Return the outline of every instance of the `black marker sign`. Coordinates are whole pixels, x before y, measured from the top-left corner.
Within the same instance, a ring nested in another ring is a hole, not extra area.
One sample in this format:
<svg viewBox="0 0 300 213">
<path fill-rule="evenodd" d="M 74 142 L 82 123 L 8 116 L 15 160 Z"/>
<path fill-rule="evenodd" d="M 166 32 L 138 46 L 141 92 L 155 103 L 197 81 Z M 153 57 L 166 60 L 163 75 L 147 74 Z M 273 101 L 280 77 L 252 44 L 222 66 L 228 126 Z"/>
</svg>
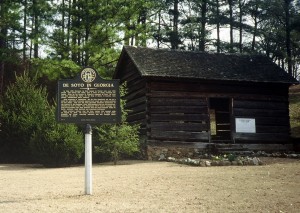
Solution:
<svg viewBox="0 0 300 213">
<path fill-rule="evenodd" d="M 62 80 L 58 81 L 58 96 L 57 119 L 58 122 L 73 123 L 117 123 L 121 121 L 119 86 L 119 80 L 105 80 L 101 78 L 93 68 L 88 67 L 83 69 L 79 75 L 73 79 L 67 80 Z"/>
</svg>

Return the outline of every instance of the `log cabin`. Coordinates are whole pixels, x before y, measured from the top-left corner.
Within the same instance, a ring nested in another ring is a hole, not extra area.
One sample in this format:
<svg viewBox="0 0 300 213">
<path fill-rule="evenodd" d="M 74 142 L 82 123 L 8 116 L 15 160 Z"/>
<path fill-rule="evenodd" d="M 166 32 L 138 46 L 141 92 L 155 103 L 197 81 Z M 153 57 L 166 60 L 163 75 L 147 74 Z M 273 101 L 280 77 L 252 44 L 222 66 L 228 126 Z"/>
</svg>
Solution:
<svg viewBox="0 0 300 213">
<path fill-rule="evenodd" d="M 122 83 L 126 82 L 128 92 L 126 96 L 126 108 L 129 112 L 127 119 L 129 123 L 140 124 L 140 133 L 147 155 L 148 159 L 156 159 L 163 155 L 178 157 L 186 156 L 193 157 L 200 153 L 213 151 L 217 152 L 250 151 L 260 150 L 265 151 L 292 150 L 294 145 L 290 143 L 289 102 L 288 98 L 289 88 L 292 84 L 298 84 L 296 80 L 265 56 L 184 51 L 180 50 L 156 49 L 142 47 L 124 46 L 118 61 L 114 75 Z"/>
</svg>

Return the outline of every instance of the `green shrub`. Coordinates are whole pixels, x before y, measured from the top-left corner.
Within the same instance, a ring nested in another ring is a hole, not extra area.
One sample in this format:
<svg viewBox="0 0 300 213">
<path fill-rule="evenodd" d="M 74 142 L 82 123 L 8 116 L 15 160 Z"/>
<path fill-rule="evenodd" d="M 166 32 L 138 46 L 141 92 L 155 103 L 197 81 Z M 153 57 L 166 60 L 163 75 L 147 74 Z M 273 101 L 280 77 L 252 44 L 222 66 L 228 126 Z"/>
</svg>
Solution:
<svg viewBox="0 0 300 213">
<path fill-rule="evenodd" d="M 16 78 L 16 83 L 9 85 L 5 93 L 2 98 L 0 109 L 0 118 L 2 125 L 0 135 L 2 143 L 1 144 L 1 148 L 3 156 L 10 157 L 9 161 L 18 162 L 31 162 L 32 160 L 31 152 L 29 146 L 29 141 L 33 132 L 36 131 L 39 125 L 44 122 L 45 117 L 45 113 L 49 112 L 51 107 L 47 101 L 47 93 L 45 88 L 38 86 L 36 81 L 29 78 L 28 74 L 25 74 Z"/>
<path fill-rule="evenodd" d="M 115 165 L 122 154 L 129 155 L 137 154 L 140 150 L 139 137 L 139 125 L 131 125 L 126 121 L 128 112 L 125 109 L 125 100 L 121 100 L 121 104 L 122 120 L 120 124 L 115 125 L 111 125 L 107 124 L 96 127 L 95 130 L 96 134 L 94 150 L 96 158 L 107 159 L 111 157 Z M 125 95 L 126 91 L 125 89 L 126 85 L 120 87 L 121 98 Z"/>
<path fill-rule="evenodd" d="M 16 82 L 8 87 L 3 97 L 0 107 L 1 129 L 0 133 L 1 141 L 0 148 L 2 161 L 13 162 L 34 162 L 41 163 L 47 166 L 65 166 L 76 162 L 80 159 L 83 152 L 83 135 L 78 132 L 76 126 L 67 124 L 57 124 L 55 118 L 54 107 L 49 105 L 47 98 L 47 92 L 45 88 L 38 86 L 36 81 L 32 79 L 26 74 L 16 78 Z"/>
<path fill-rule="evenodd" d="M 139 138 L 138 134 L 139 126 L 137 125 L 130 125 L 124 122 L 119 125 L 105 125 L 96 128 L 98 139 L 99 137 L 100 145 L 95 147 L 95 152 L 98 154 L 111 157 L 116 165 L 121 154 L 132 155 L 139 151 Z"/>
<path fill-rule="evenodd" d="M 67 166 L 78 162 L 82 155 L 84 150 L 83 134 L 78 132 L 76 125 L 66 124 L 58 124 L 53 122 L 47 127 L 43 128 L 39 128 L 33 135 L 30 142 L 30 146 L 33 155 L 38 163 L 40 163 L 47 167 L 58 167 Z"/>
</svg>

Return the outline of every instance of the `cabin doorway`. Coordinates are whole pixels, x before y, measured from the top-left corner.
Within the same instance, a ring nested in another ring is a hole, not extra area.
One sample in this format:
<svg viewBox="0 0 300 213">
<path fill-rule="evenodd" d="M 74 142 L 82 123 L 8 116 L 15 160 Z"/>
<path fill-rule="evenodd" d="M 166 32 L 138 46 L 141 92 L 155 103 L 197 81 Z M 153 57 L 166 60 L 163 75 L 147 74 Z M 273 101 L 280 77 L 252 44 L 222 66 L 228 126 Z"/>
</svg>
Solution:
<svg viewBox="0 0 300 213">
<path fill-rule="evenodd" d="M 209 103 L 210 125 L 210 134 L 211 142 L 222 143 L 230 143 L 231 141 L 231 121 L 230 117 L 231 107 L 231 99 L 227 98 L 209 98 Z"/>
</svg>

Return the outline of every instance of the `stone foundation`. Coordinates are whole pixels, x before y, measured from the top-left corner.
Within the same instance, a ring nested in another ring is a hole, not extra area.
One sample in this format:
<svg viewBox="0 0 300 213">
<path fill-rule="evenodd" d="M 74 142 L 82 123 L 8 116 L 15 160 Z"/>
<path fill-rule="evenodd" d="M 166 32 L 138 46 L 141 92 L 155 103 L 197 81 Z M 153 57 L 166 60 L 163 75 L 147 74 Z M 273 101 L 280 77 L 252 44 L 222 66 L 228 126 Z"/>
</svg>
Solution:
<svg viewBox="0 0 300 213">
<path fill-rule="evenodd" d="M 166 157 L 183 158 L 185 157 L 190 158 L 197 158 L 201 155 L 205 153 L 206 150 L 198 148 L 174 147 L 176 146 L 169 147 L 151 146 L 147 146 L 147 156 L 148 160 L 165 160 L 168 158 Z"/>
<path fill-rule="evenodd" d="M 300 154 L 293 154 L 296 152 L 292 149 L 288 149 L 287 145 L 283 147 L 287 147 L 285 150 L 281 149 L 274 150 L 274 148 L 263 152 L 263 149 L 237 149 L 238 147 L 232 149 L 218 150 L 214 150 L 212 147 L 208 146 L 200 148 L 183 147 L 175 146 L 165 146 L 167 147 L 159 146 L 149 146 L 148 144 L 146 151 L 148 161 L 149 160 L 167 160 L 169 157 L 177 159 L 187 158 L 194 159 L 201 159 L 209 157 L 211 154 L 216 156 L 224 154 L 234 154 L 238 156 L 252 156 L 275 157 L 287 157 L 296 158 L 300 157 Z M 283 148 L 280 145 L 279 148 Z M 263 147 L 266 148 L 266 146 Z"/>
</svg>

